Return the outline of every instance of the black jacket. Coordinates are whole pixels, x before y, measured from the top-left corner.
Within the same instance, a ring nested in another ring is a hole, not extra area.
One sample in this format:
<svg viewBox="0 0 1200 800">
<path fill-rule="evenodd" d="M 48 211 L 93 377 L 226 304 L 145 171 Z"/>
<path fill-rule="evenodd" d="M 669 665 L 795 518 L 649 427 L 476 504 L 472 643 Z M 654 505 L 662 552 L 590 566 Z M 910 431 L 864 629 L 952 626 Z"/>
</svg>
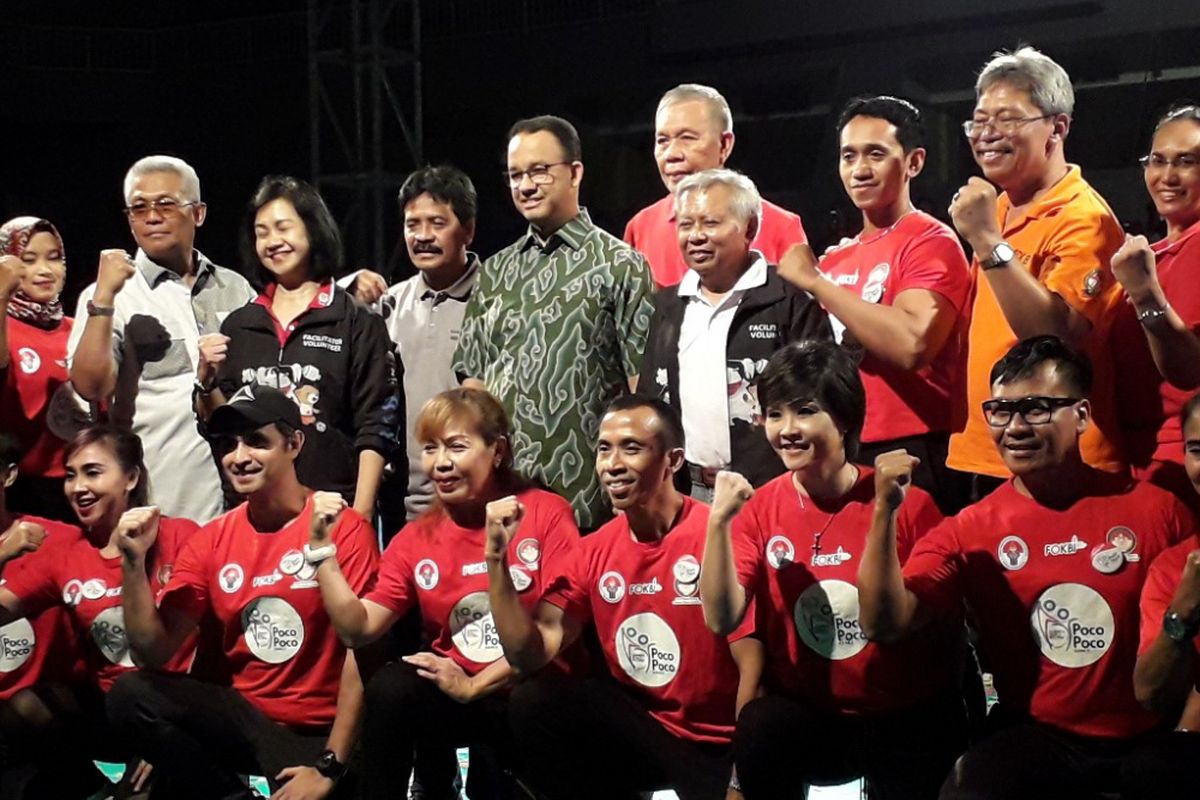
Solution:
<svg viewBox="0 0 1200 800">
<path fill-rule="evenodd" d="M 405 451 L 401 438 L 405 417 L 402 392 L 398 390 L 398 361 L 382 320 L 338 287 L 327 305 L 307 310 L 295 320 L 281 347 L 274 320 L 263 305 L 254 301 L 231 313 L 221 326 L 221 332 L 230 338 L 227 355 L 218 372 L 218 387 L 227 398 L 244 384 L 267 385 L 280 389 L 299 404 L 306 440 L 295 465 L 300 482 L 313 489 L 340 492 L 351 502 L 356 486 L 359 451 L 376 450 L 389 460 Z"/>
<path fill-rule="evenodd" d="M 826 313 L 810 295 L 797 289 L 779 277 L 774 266 L 768 266 L 766 284 L 746 291 L 736 310 L 730 327 L 725 354 L 729 384 L 731 469 L 741 473 L 756 487 L 785 471 L 783 465 L 768 443 L 764 433 L 755 384 L 768 359 L 777 349 L 791 342 L 809 339 L 832 339 L 832 331 Z M 678 295 L 677 287 L 668 287 L 655 293 L 655 306 L 638 384 L 640 392 L 658 395 L 680 412 L 678 346 L 685 309 L 689 300 Z"/>
</svg>

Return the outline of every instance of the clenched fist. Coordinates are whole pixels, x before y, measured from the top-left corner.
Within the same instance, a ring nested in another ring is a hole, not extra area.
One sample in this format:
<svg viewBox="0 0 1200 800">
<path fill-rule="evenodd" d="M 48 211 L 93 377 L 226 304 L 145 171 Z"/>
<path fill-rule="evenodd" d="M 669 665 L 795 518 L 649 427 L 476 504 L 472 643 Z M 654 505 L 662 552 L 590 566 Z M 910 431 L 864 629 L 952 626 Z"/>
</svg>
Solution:
<svg viewBox="0 0 1200 800">
<path fill-rule="evenodd" d="M 126 251 L 119 249 L 109 249 L 101 251 L 94 300 L 99 305 L 111 305 L 128 280 L 135 274 L 135 267 L 132 258 Z"/>
<path fill-rule="evenodd" d="M 888 509 L 894 511 L 901 505 L 912 480 L 913 473 L 920 460 L 903 450 L 895 450 L 878 455 L 875 461 L 875 494 L 877 503 L 882 501 L 887 504 Z"/>
<path fill-rule="evenodd" d="M 200 336 L 198 340 L 199 358 L 197 369 L 197 381 L 207 388 L 211 387 L 216 377 L 221 363 L 226 360 L 230 338 L 220 333 L 213 333 Z"/>
<path fill-rule="evenodd" d="M 25 276 L 25 264 L 18 258 L 11 255 L 0 255 L 0 302 L 7 302 L 16 292 Z"/>
<path fill-rule="evenodd" d="M 348 507 L 344 498 L 339 492 L 319 491 L 313 494 L 312 503 L 312 511 L 310 523 L 310 546 L 316 548 L 328 544 L 330 540 L 330 530 L 342 512 Z"/>
<path fill-rule="evenodd" d="M 818 260 L 808 243 L 798 243 L 790 247 L 780 260 L 777 270 L 780 277 L 802 290 L 811 293 L 822 277 L 818 267 Z"/>
<path fill-rule="evenodd" d="M 525 514 L 525 507 L 516 497 L 511 495 L 488 503 L 486 507 L 486 532 L 485 559 L 494 562 L 503 562 L 507 552 L 507 546 L 516 533 Z"/>
<path fill-rule="evenodd" d="M 130 509 L 124 512 L 118 522 L 116 530 L 118 547 L 129 564 L 141 564 L 157 539 L 160 515 L 158 506 L 146 506 Z"/>
<path fill-rule="evenodd" d="M 1112 257 L 1111 266 L 1114 276 L 1121 285 L 1134 306 L 1156 305 L 1160 307 L 1166 305 L 1166 300 L 1157 277 L 1155 256 L 1146 237 L 1126 235 L 1124 243 Z"/>
<path fill-rule="evenodd" d="M 755 492 L 748 480 L 739 473 L 731 471 L 721 470 L 717 474 L 714 486 L 714 494 L 711 514 L 723 521 L 729 521 L 733 519 L 753 496 Z"/>
<path fill-rule="evenodd" d="M 0 538 L 0 561 L 6 562 L 19 557 L 26 553 L 38 550 L 48 534 L 41 525 L 27 521 L 16 521 Z"/>
<path fill-rule="evenodd" d="M 1002 236 L 997 219 L 997 192 L 994 186 L 985 179 L 978 177 L 972 177 L 955 194 L 949 207 L 949 214 L 957 231 L 971 246 L 977 257 L 986 257 L 995 243 L 1001 240 Z"/>
<path fill-rule="evenodd" d="M 387 291 L 387 283 L 381 275 L 368 269 L 361 269 L 357 275 L 352 288 L 354 296 L 359 302 L 369 306 L 378 301 Z"/>
</svg>

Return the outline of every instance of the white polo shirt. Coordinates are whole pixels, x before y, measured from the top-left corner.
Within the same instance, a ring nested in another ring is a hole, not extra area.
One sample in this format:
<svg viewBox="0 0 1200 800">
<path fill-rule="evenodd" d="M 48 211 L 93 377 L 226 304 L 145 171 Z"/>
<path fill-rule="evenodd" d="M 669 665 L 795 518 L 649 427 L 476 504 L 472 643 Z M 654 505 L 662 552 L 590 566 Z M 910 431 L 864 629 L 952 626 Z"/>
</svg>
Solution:
<svg viewBox="0 0 1200 800">
<path fill-rule="evenodd" d="M 715 305 L 701 294 L 699 274 L 690 269 L 678 285 L 678 295 L 688 300 L 681 325 L 678 349 L 679 375 L 679 401 L 686 442 L 685 457 L 689 462 L 703 467 L 718 468 L 727 466 L 731 460 L 728 369 L 726 351 L 730 328 L 738 306 L 747 290 L 765 285 L 767 280 L 767 262 L 760 252 L 751 251 L 754 259 L 729 292 Z"/>
</svg>

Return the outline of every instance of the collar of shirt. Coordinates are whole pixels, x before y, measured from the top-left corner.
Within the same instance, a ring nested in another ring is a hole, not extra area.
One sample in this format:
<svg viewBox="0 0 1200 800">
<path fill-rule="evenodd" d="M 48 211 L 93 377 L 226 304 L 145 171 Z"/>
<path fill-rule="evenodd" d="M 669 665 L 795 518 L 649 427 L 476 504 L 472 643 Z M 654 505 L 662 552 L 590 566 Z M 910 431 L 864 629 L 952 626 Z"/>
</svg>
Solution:
<svg viewBox="0 0 1200 800">
<path fill-rule="evenodd" d="M 565 245 L 576 251 L 580 250 L 594 225 L 586 208 L 580 206 L 580 213 L 565 223 L 547 237 L 543 239 L 533 225 L 529 226 L 524 240 L 520 249 L 524 251 L 534 245 L 544 254 L 551 252 L 560 244 Z"/>
<path fill-rule="evenodd" d="M 748 268 L 742 274 L 735 283 L 726 298 L 735 297 L 739 298 L 747 290 L 764 286 L 767 281 L 767 262 L 762 253 L 756 250 L 750 250 L 753 260 Z M 682 279 L 677 290 L 678 296 L 707 302 L 700 293 L 700 283 L 699 274 L 693 270 L 689 269 Z"/>
<path fill-rule="evenodd" d="M 1032 220 L 1050 216 L 1079 196 L 1085 185 L 1079 165 L 1069 164 L 1067 173 L 1024 211 L 1020 217 L 1007 224 L 1003 224 L 1011 205 L 1007 192 L 1001 194 L 997 204 L 997 215 L 1006 234 Z"/>
<path fill-rule="evenodd" d="M 152 289 L 164 280 L 184 280 L 179 274 L 154 262 L 140 247 L 135 254 L 134 263 Z M 193 294 L 199 292 L 215 270 L 213 263 L 198 250 L 193 250 L 193 259 L 196 265 L 196 279 L 193 284 L 192 289 Z"/>
<path fill-rule="evenodd" d="M 419 296 L 419 300 L 433 300 L 435 305 L 447 299 L 463 302 L 468 300 L 475 284 L 480 262 L 476 253 L 468 252 L 467 265 L 466 269 L 459 279 L 445 290 L 436 290 L 430 287 L 426 281 L 424 273 L 419 273 L 421 284 L 424 288 Z"/>
<path fill-rule="evenodd" d="M 327 308 L 332 304 L 334 297 L 334 283 L 332 278 L 322 285 L 305 310 Z M 264 307 L 270 312 L 272 308 L 273 298 L 276 292 L 278 284 L 274 282 L 268 284 L 254 302 Z"/>
<path fill-rule="evenodd" d="M 1189 227 L 1182 233 L 1178 239 L 1170 241 L 1165 238 L 1153 244 L 1152 249 L 1157 256 L 1172 255 L 1176 253 L 1190 240 L 1200 236 L 1200 220 Z"/>
</svg>

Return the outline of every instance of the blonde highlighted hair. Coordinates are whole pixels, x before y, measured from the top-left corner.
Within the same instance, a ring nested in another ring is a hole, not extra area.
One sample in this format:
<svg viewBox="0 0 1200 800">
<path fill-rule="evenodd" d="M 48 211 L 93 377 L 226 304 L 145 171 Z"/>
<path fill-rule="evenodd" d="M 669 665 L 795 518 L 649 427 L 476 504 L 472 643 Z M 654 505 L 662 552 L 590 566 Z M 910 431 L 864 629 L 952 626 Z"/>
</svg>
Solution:
<svg viewBox="0 0 1200 800">
<path fill-rule="evenodd" d="M 486 391 L 468 388 L 459 388 L 440 393 L 429 400 L 422 409 L 414 425 L 414 436 L 418 442 L 432 441 L 442 435 L 451 424 L 456 423 L 468 425 L 490 446 L 503 438 L 504 442 L 501 462 L 495 471 L 497 484 L 514 486 L 518 481 L 514 473 L 510 431 L 508 415 L 499 401 Z"/>
</svg>

